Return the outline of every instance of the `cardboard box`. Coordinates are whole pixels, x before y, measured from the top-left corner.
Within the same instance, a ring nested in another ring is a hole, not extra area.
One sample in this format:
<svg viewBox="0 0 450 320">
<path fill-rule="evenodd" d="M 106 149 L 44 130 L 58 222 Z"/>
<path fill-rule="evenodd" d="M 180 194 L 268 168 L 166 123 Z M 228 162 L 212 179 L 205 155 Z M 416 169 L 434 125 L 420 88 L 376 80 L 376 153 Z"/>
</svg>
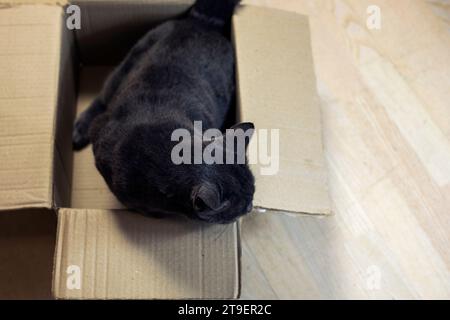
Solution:
<svg viewBox="0 0 450 320">
<path fill-rule="evenodd" d="M 186 11 L 193 0 L 101 1 L 71 1 L 81 8 L 81 30 L 71 31 L 66 28 L 65 5 L 56 2 L 45 5 L 28 4 L 0 6 L 0 145 L 0 236 L 0 297 L 77 298 L 94 299 L 213 298 L 237 298 L 240 290 L 239 262 L 240 258 L 239 224 L 212 225 L 190 221 L 182 217 L 167 219 L 154 219 L 126 211 L 110 192 L 95 167 L 91 147 L 75 154 L 71 148 L 71 131 L 75 116 L 94 98 L 108 73 L 135 41 L 152 26 Z M 233 20 L 233 37 L 237 56 L 238 108 L 241 120 L 253 121 L 257 128 L 280 129 L 280 157 L 278 175 L 262 176 L 258 165 L 251 166 L 256 178 L 255 206 L 277 212 L 325 215 L 330 214 L 325 163 L 322 150 L 320 109 L 317 97 L 307 18 L 293 13 L 241 5 Z"/>
</svg>

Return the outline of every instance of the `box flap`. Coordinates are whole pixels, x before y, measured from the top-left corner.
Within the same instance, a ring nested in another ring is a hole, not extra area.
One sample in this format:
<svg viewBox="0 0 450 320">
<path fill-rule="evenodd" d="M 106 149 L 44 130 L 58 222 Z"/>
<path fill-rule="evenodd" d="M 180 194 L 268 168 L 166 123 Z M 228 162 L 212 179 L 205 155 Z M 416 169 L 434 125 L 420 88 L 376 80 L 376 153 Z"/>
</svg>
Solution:
<svg viewBox="0 0 450 320">
<path fill-rule="evenodd" d="M 238 97 L 241 120 L 254 122 L 258 133 L 260 129 L 279 129 L 279 167 L 275 175 L 263 175 L 261 169 L 265 165 L 251 165 L 256 178 L 255 206 L 289 212 L 313 214 L 330 214 L 330 204 L 327 185 L 327 171 L 323 154 L 320 106 L 316 89 L 316 85 L 310 40 L 310 31 L 307 17 L 289 12 L 250 6 L 242 6 L 237 11 L 233 20 L 233 33 L 237 59 L 238 89 Z M 257 139 L 253 139 L 251 149 L 256 147 Z M 273 131 L 268 131 L 270 137 Z"/>
<path fill-rule="evenodd" d="M 2 55 L 0 62 L 0 155 L 1 159 L 0 178 L 0 210 L 29 207 L 44 207 L 48 208 L 52 206 L 52 182 L 55 116 L 56 112 L 61 27 L 61 7 L 35 5 L 0 8 L 0 44 Z"/>
<path fill-rule="evenodd" d="M 174 219 L 155 219 L 124 211 L 59 209 L 57 245 L 55 260 L 53 291 L 56 298 L 111 299 L 218 298 L 237 298 L 239 284 L 238 265 L 238 225 L 212 225 Z"/>
</svg>

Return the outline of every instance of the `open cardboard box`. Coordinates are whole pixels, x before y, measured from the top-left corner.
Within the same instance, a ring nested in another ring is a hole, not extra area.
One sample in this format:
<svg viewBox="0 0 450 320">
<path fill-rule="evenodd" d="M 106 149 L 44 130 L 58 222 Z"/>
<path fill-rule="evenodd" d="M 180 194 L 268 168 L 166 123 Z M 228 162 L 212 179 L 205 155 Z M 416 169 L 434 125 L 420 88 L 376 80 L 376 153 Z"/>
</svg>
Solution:
<svg viewBox="0 0 450 320">
<path fill-rule="evenodd" d="M 149 0 L 145 1 L 71 1 L 81 7 L 81 30 L 71 31 L 66 28 L 65 7 L 59 3 L 43 5 L 0 5 L 0 45 L 2 52 L 0 63 L 0 198 L 0 266 L 0 298 L 85 298 L 89 299 L 214 298 L 237 298 L 240 290 L 239 262 L 240 258 L 239 223 L 227 225 L 212 225 L 190 221 L 183 218 L 155 219 L 126 211 L 110 192 L 95 168 L 91 147 L 75 154 L 71 149 L 71 130 L 76 114 L 85 108 L 98 92 L 104 78 L 135 41 L 154 25 L 186 11 L 193 0 Z M 257 128 L 280 129 L 280 157 L 278 174 L 270 176 L 262 176 L 257 165 L 252 166 L 256 179 L 255 207 L 281 212 L 321 215 L 330 214 L 327 186 L 327 176 L 322 149 L 320 111 L 317 97 L 307 18 L 293 13 L 241 5 L 233 20 L 233 39 L 236 51 L 238 86 L 238 109 L 241 120 L 253 121 Z"/>
</svg>

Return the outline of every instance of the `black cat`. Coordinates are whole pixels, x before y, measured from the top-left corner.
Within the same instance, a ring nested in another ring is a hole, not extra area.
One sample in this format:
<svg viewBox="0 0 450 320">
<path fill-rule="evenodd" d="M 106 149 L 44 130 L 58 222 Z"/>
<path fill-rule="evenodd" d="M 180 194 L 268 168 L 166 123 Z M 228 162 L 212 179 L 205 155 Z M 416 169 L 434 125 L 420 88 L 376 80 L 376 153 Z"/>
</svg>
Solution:
<svg viewBox="0 0 450 320">
<path fill-rule="evenodd" d="M 235 7 L 240 0 L 198 0 L 185 17 L 167 22 L 148 32 L 132 49 L 123 61 L 108 78 L 101 93 L 75 123 L 73 134 L 74 149 L 80 149 L 92 142 L 97 167 L 114 195 L 127 207 L 148 214 L 184 214 L 192 218 L 215 223 L 228 223 L 251 210 L 254 191 L 254 178 L 246 163 L 240 164 L 174 164 L 171 158 L 172 149 L 178 142 L 170 140 L 174 129 L 185 128 L 194 136 L 194 121 L 201 121 L 204 130 L 211 128 L 224 129 L 225 121 L 232 108 L 235 84 L 234 77 L 234 55 L 232 46 L 228 37 L 231 18 Z M 224 142 L 235 137 L 224 135 L 213 140 L 202 142 L 204 146 L 213 143 L 230 152 L 237 152 L 225 148 Z M 251 131 L 254 125 L 250 123 L 242 123 L 233 127 Z"/>
</svg>

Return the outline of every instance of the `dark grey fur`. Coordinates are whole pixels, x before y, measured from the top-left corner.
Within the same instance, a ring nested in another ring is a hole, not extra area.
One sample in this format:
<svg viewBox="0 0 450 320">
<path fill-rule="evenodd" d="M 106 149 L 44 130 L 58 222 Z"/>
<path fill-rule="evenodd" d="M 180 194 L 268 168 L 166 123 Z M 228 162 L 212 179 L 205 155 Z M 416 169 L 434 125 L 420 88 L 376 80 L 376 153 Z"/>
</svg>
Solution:
<svg viewBox="0 0 450 320">
<path fill-rule="evenodd" d="M 250 211 L 254 192 L 254 178 L 246 164 L 220 165 L 173 164 L 170 157 L 172 148 L 177 142 L 171 142 L 171 135 L 174 129 L 185 128 L 193 133 L 193 120 L 203 121 L 203 129 L 214 128 L 224 129 L 225 121 L 232 108 L 234 92 L 234 55 L 231 43 L 227 37 L 231 16 L 238 0 L 198 0 L 188 15 L 183 18 L 166 22 L 146 34 L 132 49 L 123 61 L 108 78 L 101 93 L 75 123 L 73 135 L 74 149 L 80 149 L 92 142 L 97 167 L 111 190 L 122 203 L 131 209 L 150 214 L 164 214 L 181 213 L 193 218 L 216 223 L 227 223 Z M 240 124 L 243 129 L 253 128 L 252 124 Z"/>
</svg>

